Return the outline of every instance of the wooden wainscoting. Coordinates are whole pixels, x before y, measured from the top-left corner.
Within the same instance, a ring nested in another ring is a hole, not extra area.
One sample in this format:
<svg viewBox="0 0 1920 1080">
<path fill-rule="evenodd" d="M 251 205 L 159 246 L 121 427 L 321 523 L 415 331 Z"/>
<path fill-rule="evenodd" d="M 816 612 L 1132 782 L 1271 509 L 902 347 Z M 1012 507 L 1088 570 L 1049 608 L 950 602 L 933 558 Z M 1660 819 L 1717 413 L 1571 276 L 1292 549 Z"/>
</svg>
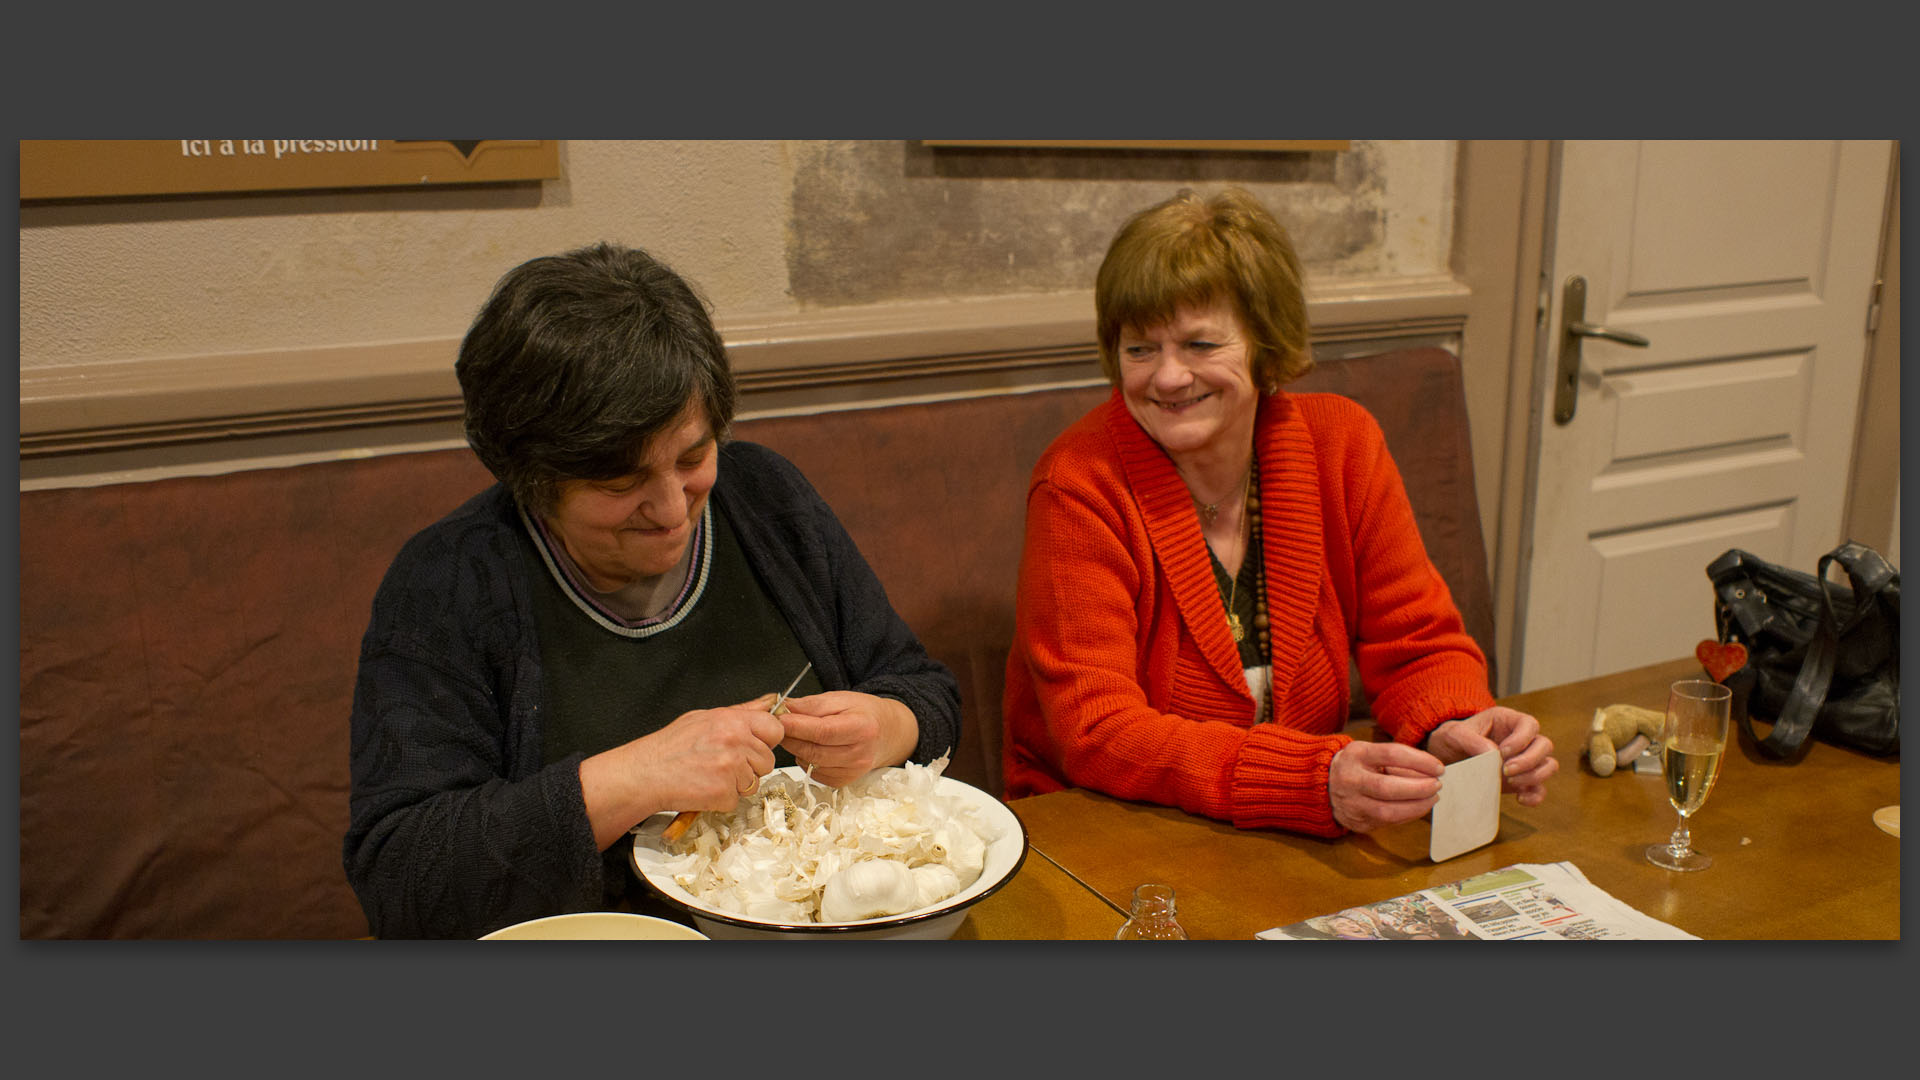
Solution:
<svg viewBox="0 0 1920 1080">
<path fill-rule="evenodd" d="M 441 339 L 23 369 L 21 377 L 21 452 L 23 489 L 162 478 L 458 444 L 461 406 L 453 369 L 459 339 Z M 759 319 L 720 320 L 742 391 L 743 417 L 830 411 L 1099 383 L 1090 292 L 959 301 L 886 305 Z M 1317 349 L 1332 357 L 1434 343 L 1459 351 L 1470 297 L 1464 284 L 1443 275 L 1386 282 L 1352 282 L 1321 289 L 1310 305 Z"/>
</svg>

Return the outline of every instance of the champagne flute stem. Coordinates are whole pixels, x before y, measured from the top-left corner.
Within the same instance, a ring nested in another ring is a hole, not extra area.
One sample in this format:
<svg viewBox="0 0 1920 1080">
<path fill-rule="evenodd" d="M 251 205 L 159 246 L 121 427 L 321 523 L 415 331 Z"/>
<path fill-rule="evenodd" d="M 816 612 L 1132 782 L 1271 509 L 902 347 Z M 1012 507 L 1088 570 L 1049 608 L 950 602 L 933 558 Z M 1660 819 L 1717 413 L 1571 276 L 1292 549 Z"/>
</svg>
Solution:
<svg viewBox="0 0 1920 1080">
<path fill-rule="evenodd" d="M 1670 837 L 1669 846 L 1676 855 L 1683 856 L 1690 850 L 1690 833 L 1686 818 L 1683 814 L 1679 819 L 1676 828 Z"/>
</svg>

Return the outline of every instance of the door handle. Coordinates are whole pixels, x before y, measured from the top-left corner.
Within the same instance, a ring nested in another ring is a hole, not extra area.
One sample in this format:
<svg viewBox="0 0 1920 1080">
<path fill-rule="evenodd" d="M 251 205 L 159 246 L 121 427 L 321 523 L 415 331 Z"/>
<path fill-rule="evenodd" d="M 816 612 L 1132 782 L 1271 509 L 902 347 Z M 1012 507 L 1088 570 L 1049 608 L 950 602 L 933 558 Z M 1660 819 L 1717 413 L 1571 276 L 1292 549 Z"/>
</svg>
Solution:
<svg viewBox="0 0 1920 1080">
<path fill-rule="evenodd" d="M 1569 334 L 1585 337 L 1598 337 L 1637 347 L 1645 347 L 1650 344 L 1649 339 L 1641 335 L 1583 322 L 1568 323 L 1567 330 Z"/>
<path fill-rule="evenodd" d="M 1600 338 L 1635 347 L 1647 347 L 1651 342 L 1642 335 L 1585 322 L 1586 281 L 1583 276 L 1573 275 L 1566 280 L 1563 295 L 1563 326 L 1557 367 L 1554 417 L 1556 424 L 1565 425 L 1572 420 L 1576 409 L 1582 340 L 1588 337 Z"/>
</svg>

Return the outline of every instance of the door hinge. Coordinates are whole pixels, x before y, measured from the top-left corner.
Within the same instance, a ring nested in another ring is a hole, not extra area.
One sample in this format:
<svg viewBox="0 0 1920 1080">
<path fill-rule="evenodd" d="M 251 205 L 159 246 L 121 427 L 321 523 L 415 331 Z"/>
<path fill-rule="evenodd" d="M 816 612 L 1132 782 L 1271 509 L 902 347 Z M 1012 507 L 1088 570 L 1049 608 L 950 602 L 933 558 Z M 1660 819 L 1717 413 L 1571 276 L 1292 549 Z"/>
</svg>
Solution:
<svg viewBox="0 0 1920 1080">
<path fill-rule="evenodd" d="M 1882 287 L 1882 280 L 1875 280 L 1870 296 L 1866 330 L 1868 335 L 1874 334 L 1877 329 L 1878 318 L 1880 311 L 1880 298 Z"/>
</svg>

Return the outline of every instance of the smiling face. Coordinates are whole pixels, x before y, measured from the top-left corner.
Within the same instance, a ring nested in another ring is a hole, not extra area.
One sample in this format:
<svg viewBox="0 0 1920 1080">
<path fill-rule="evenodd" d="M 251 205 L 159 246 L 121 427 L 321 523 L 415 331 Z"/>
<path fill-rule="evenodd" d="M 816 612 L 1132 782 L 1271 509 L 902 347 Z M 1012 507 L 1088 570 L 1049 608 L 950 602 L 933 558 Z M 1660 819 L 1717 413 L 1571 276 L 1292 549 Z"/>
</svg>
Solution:
<svg viewBox="0 0 1920 1080">
<path fill-rule="evenodd" d="M 545 521 L 592 587 L 608 593 L 643 578 L 656 577 L 674 568 L 685 554 L 696 522 L 717 479 L 717 443 L 711 424 L 699 405 L 689 405 L 677 420 L 649 443 L 634 473 L 608 481 L 567 480 Z"/>
<path fill-rule="evenodd" d="M 1220 301 L 1207 305 L 1179 306 L 1170 322 L 1152 328 L 1122 327 L 1117 343 L 1122 397 L 1130 413 L 1152 438 L 1175 457 L 1223 451 L 1249 443 L 1259 396 L 1250 371 L 1250 347 L 1242 323 L 1229 302 Z"/>
</svg>

